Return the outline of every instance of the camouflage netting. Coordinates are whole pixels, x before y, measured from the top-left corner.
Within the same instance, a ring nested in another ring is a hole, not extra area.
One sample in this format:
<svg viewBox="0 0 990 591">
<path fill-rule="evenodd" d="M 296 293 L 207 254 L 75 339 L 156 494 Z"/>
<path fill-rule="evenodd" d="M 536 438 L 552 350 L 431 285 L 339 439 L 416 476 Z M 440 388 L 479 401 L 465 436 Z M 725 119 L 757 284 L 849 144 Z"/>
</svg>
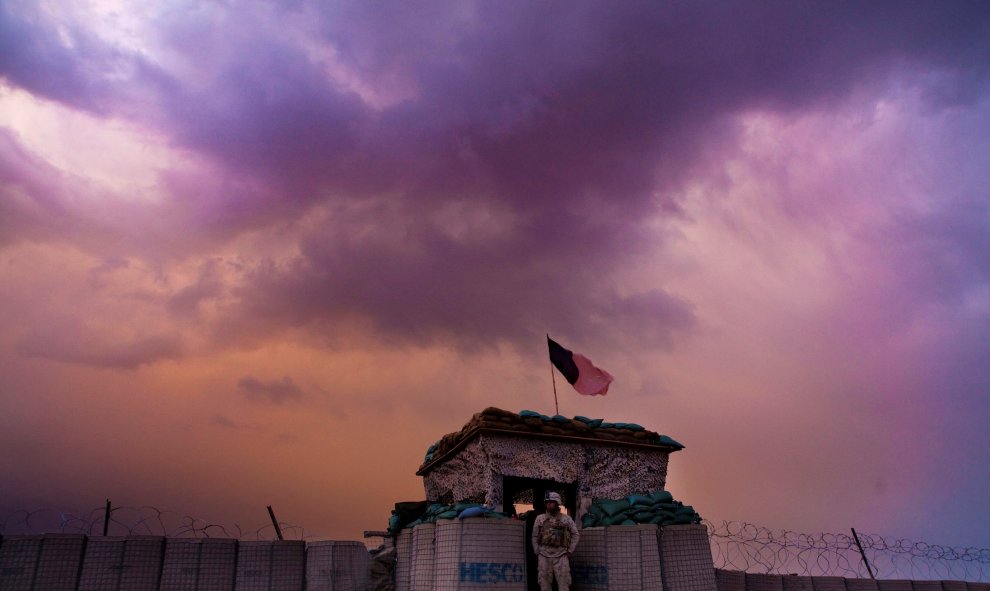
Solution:
<svg viewBox="0 0 990 591">
<path fill-rule="evenodd" d="M 607 422 L 602 419 L 592 419 L 581 416 L 570 418 L 559 415 L 550 416 L 526 410 L 516 413 L 493 407 L 489 407 L 474 416 L 460 431 L 448 434 L 429 448 L 419 471 L 422 472 L 433 460 L 441 457 L 452 450 L 463 441 L 468 439 L 481 430 L 506 431 L 523 434 L 540 434 L 580 438 L 603 442 L 618 442 L 649 445 L 672 451 L 683 449 L 683 445 L 669 437 L 647 429 L 635 423 Z"/>
<path fill-rule="evenodd" d="M 645 494 L 632 494 L 620 499 L 594 499 L 589 510 L 581 519 L 582 527 L 621 525 L 653 524 L 663 526 L 701 523 L 701 518 L 693 507 L 674 500 L 669 492 L 660 490 Z"/>
<path fill-rule="evenodd" d="M 672 439 L 631 423 L 608 423 L 601 419 L 541 415 L 531 411 L 523 411 L 518 414 L 494 408 L 489 408 L 477 414 L 458 432 L 447 435 L 431 448 L 418 474 L 423 477 L 426 499 L 431 503 L 483 503 L 496 510 L 511 512 L 511 499 L 505 499 L 503 488 L 508 478 L 523 479 L 574 487 L 575 503 L 590 506 L 592 499 L 618 499 L 637 491 L 664 490 L 669 454 L 684 447 Z"/>
</svg>

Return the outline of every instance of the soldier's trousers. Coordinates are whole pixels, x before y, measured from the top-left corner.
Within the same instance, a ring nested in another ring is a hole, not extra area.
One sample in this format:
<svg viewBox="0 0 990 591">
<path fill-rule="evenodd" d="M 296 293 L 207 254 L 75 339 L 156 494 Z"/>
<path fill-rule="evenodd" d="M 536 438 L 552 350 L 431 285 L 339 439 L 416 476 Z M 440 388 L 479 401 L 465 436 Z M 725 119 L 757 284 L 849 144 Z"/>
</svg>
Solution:
<svg viewBox="0 0 990 591">
<path fill-rule="evenodd" d="M 538 566 L 538 580 L 541 591 L 552 591 L 552 581 L 555 576 L 558 586 L 558 591 L 568 591 L 571 583 L 571 576 L 568 557 L 565 553 L 559 557 L 553 558 L 539 555 Z"/>
</svg>

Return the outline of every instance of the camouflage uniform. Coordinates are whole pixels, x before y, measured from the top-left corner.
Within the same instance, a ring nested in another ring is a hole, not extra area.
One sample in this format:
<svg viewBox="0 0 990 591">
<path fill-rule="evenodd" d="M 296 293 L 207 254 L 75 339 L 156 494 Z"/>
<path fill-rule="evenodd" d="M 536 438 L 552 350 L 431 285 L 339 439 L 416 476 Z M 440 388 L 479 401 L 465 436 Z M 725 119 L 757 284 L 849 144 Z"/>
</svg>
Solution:
<svg viewBox="0 0 990 591">
<path fill-rule="evenodd" d="M 553 578 L 556 577 L 559 591 L 568 591 L 571 583 L 570 569 L 568 557 L 577 547 L 579 534 L 574 522 L 568 515 L 558 511 L 556 514 L 546 513 L 537 516 L 534 524 L 531 542 L 538 557 L 538 579 L 541 591 L 551 591 Z"/>
</svg>

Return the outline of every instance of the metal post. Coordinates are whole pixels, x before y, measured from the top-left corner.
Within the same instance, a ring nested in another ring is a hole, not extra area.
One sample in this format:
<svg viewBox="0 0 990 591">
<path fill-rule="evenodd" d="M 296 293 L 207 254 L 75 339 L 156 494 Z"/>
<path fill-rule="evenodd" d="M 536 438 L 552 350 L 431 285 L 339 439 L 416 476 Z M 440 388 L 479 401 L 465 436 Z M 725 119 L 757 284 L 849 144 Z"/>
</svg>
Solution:
<svg viewBox="0 0 990 591">
<path fill-rule="evenodd" d="M 875 579 L 875 577 L 869 563 L 859 539 L 855 529 L 851 528 L 852 533 L 856 544 L 858 548 L 861 555 L 863 561 L 867 569 L 871 579 Z"/>
<path fill-rule="evenodd" d="M 267 508 L 269 514 L 277 536 L 278 540 L 284 540 L 283 535 L 272 508 L 273 507 L 269 505 Z"/>
<path fill-rule="evenodd" d="M 110 518 L 111 511 L 112 511 L 110 499 L 106 499 L 105 510 L 105 515 L 103 529 L 103 536 L 107 536 Z"/>
</svg>

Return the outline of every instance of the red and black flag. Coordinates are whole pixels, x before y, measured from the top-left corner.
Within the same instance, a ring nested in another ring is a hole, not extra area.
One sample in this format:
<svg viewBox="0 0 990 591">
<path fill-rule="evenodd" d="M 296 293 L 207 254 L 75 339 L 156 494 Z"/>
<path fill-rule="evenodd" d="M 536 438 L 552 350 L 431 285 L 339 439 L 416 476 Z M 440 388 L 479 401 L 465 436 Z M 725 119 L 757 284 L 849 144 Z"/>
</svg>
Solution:
<svg viewBox="0 0 990 591">
<path fill-rule="evenodd" d="M 609 373 L 593 365 L 589 359 L 580 354 L 573 353 L 552 340 L 547 334 L 550 361 L 564 377 L 575 389 L 579 393 L 583 395 L 605 395 L 613 378 Z"/>
</svg>

